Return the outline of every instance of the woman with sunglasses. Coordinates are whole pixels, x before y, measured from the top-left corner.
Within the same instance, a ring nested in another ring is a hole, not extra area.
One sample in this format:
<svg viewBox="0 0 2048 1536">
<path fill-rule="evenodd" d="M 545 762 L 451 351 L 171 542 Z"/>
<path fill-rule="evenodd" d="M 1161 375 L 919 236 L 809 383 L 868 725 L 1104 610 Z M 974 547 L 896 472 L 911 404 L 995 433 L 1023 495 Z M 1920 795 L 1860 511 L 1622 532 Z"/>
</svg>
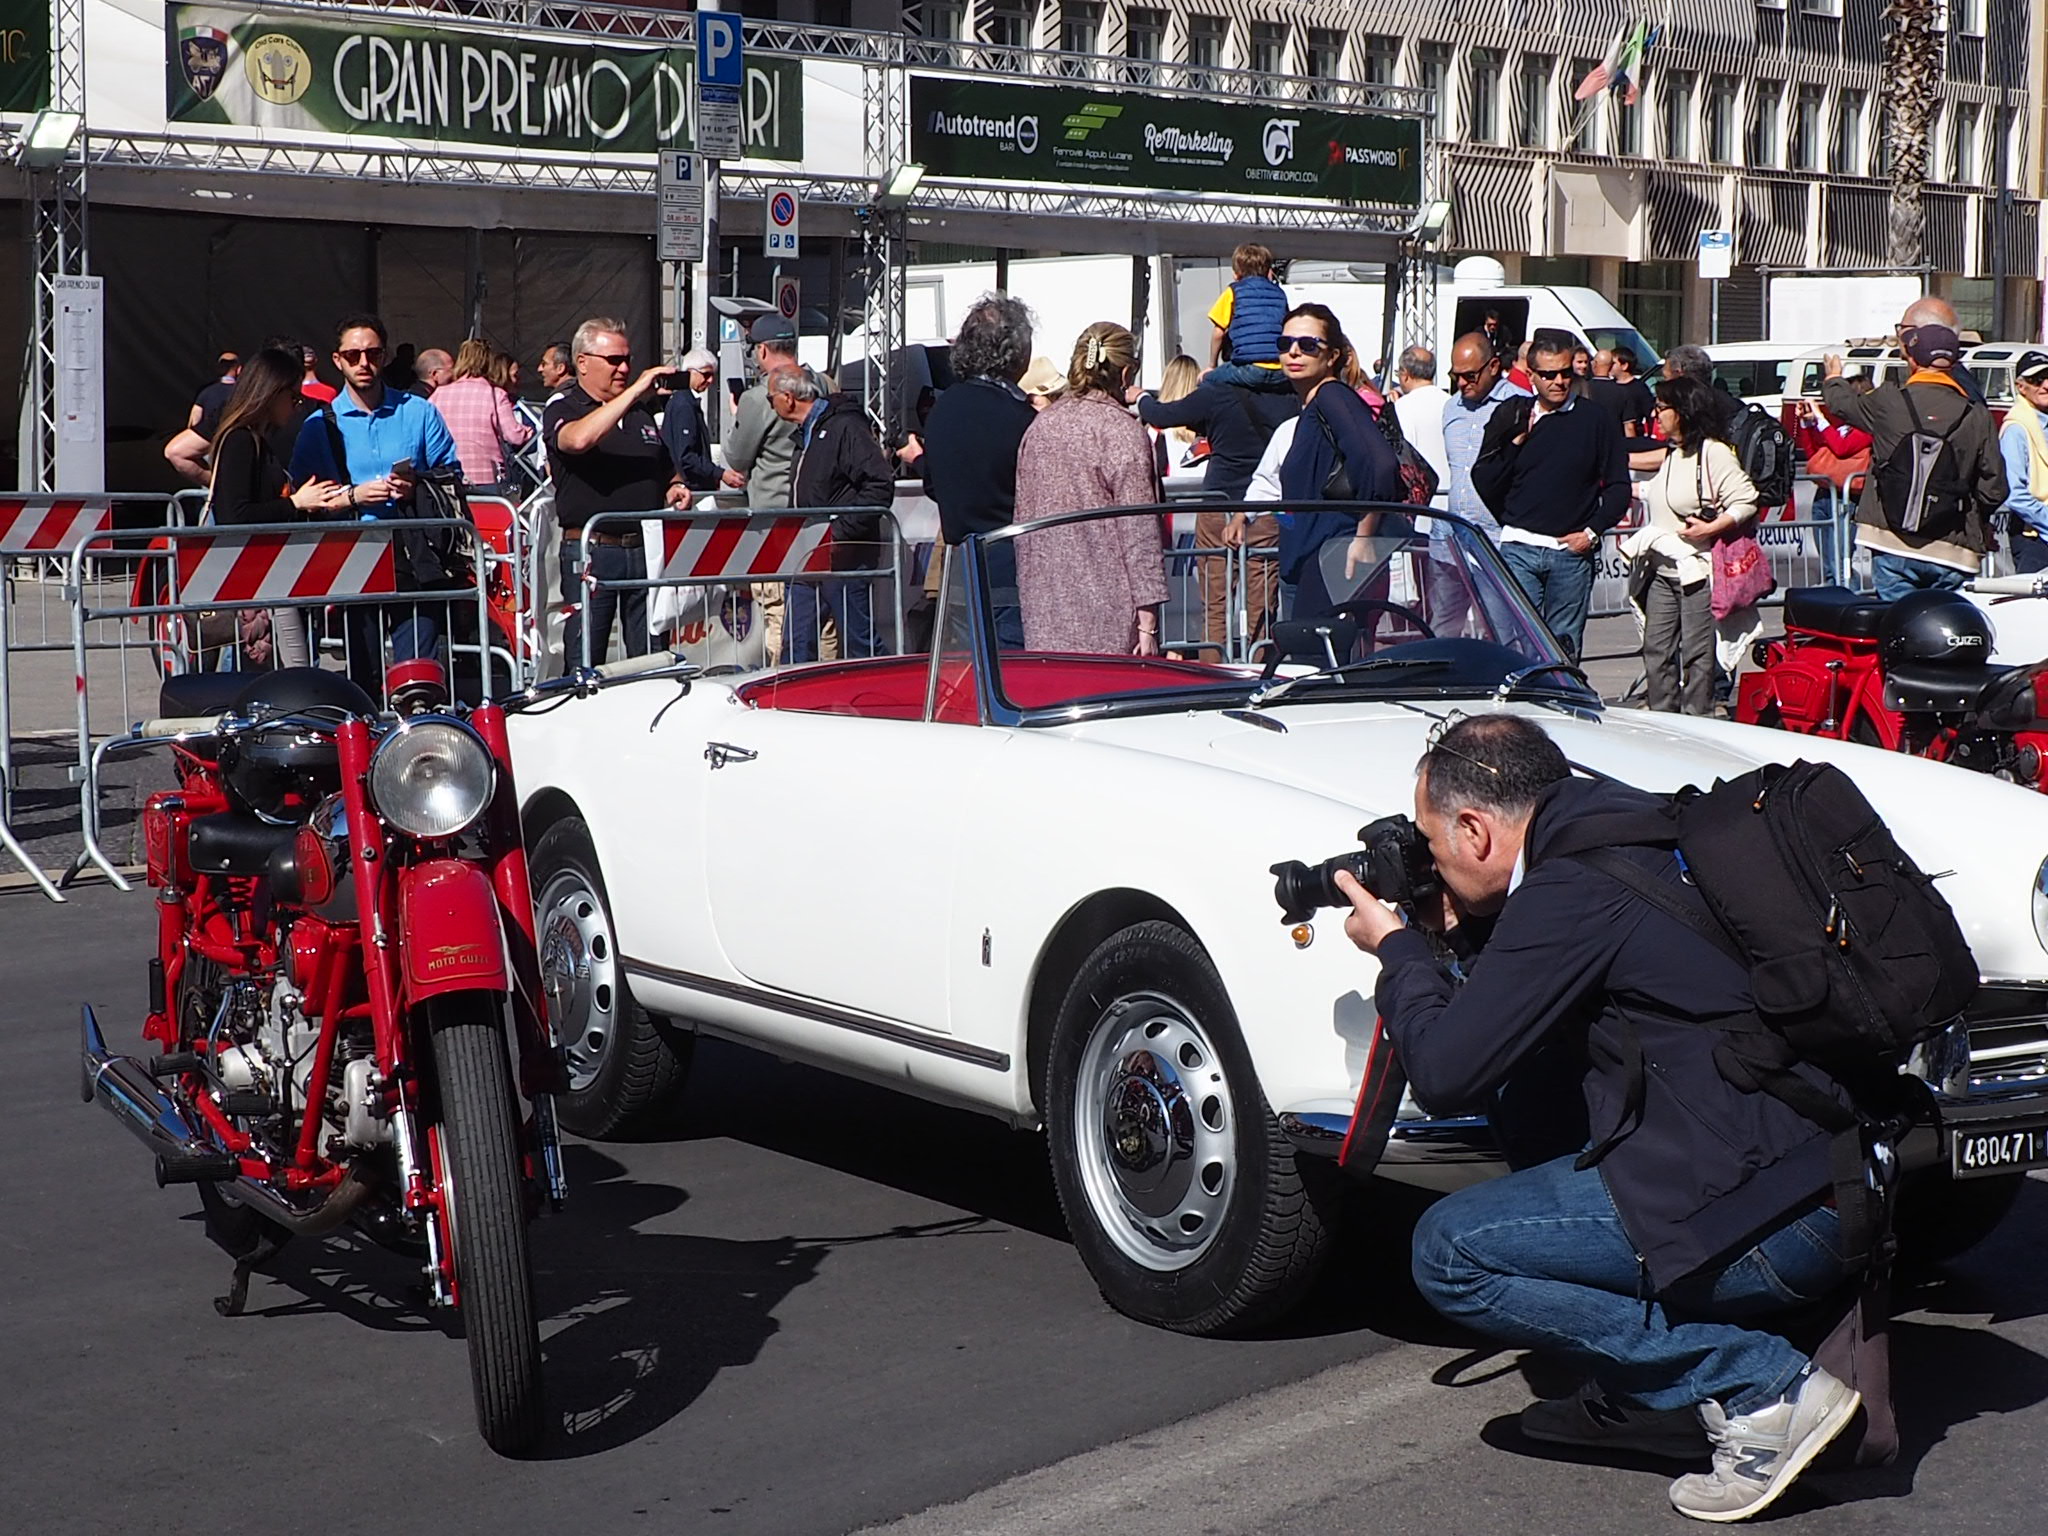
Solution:
<svg viewBox="0 0 2048 1536">
<path fill-rule="evenodd" d="M 1327 616 L 1337 607 L 1325 583 L 1318 555 L 1325 546 L 1335 541 L 1367 538 L 1377 530 L 1381 513 L 1354 514 L 1316 511 L 1312 504 L 1319 501 L 1400 501 L 1403 489 L 1396 453 L 1367 405 L 1343 380 L 1352 349 L 1334 312 L 1320 303 L 1296 305 L 1283 320 L 1279 346 L 1282 369 L 1303 405 L 1281 473 L 1282 510 L 1279 558 L 1281 581 L 1294 589 L 1291 617 L 1301 620 Z M 1347 568 L 1365 553 L 1362 548 L 1351 552 Z"/>
<path fill-rule="evenodd" d="M 1711 712 L 1715 675 L 1716 623 L 1712 609 L 1712 549 L 1716 540 L 1756 516 L 1757 491 L 1725 437 L 1725 413 L 1712 385 L 1683 375 L 1661 381 L 1655 388 L 1655 419 L 1670 449 L 1655 476 L 1640 488 L 1647 511 L 1646 523 L 1622 546 L 1633 558 L 1630 586 L 1644 612 L 1643 658 L 1649 710 L 1704 716 Z"/>
</svg>

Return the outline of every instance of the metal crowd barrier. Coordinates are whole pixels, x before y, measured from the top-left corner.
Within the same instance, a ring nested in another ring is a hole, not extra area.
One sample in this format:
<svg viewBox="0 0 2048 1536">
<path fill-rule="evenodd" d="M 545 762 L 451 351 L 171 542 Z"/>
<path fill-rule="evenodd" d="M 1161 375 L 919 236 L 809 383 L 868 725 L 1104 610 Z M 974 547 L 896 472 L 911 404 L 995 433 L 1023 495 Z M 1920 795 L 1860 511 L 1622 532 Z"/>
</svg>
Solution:
<svg viewBox="0 0 2048 1536">
<path fill-rule="evenodd" d="M 478 700 L 510 687 L 510 677 L 493 680 L 491 633 L 487 566 L 475 524 L 462 519 L 393 519 L 373 521 L 190 527 L 173 525 L 130 532 L 90 531 L 71 548 L 64 583 L 71 616 L 82 844 L 66 880 L 95 865 L 121 890 L 128 885 L 100 847 L 95 784 L 95 736 L 112 740 L 136 717 L 158 713 L 154 696 L 140 709 L 128 693 L 130 656 L 150 657 L 152 696 L 162 676 L 190 671 L 211 652 L 237 659 L 245 640 L 244 617 L 268 616 L 273 646 L 280 649 L 292 626 L 302 626 L 314 664 L 335 657 L 381 701 L 386 641 L 395 653 L 446 652 L 452 689 Z M 468 582 L 419 592 L 400 576 L 399 535 L 452 532 L 454 561 L 470 566 Z M 96 732 L 89 653 L 96 648 L 122 651 L 120 713 Z M 474 657 L 473 675 L 455 662 Z"/>
<path fill-rule="evenodd" d="M 791 623 L 788 588 L 797 583 L 816 589 L 817 628 L 809 648 L 823 656 L 829 593 L 856 582 L 866 586 L 875 654 L 893 654 L 905 647 L 908 550 L 892 510 L 878 507 L 793 508 L 781 511 L 694 509 L 601 513 L 585 522 L 580 612 L 588 613 L 593 594 L 646 592 L 665 629 L 674 631 L 672 646 L 705 670 L 748 671 L 772 665 L 794 636 L 783 632 L 773 650 L 766 644 L 775 604 L 781 604 L 781 626 Z M 875 565 L 833 570 L 828 535 L 833 518 L 863 512 L 884 518 L 883 556 Z M 588 555 L 597 534 L 640 539 L 636 560 L 649 572 L 645 577 L 598 579 L 591 570 Z M 581 624 L 580 663 L 587 667 L 602 658 L 589 624 Z M 651 634 L 625 636 L 627 654 L 638 654 L 651 644 Z M 889 587 L 888 609 L 873 600 L 877 582 Z"/>
<path fill-rule="evenodd" d="M 87 537 L 113 533 L 116 507 L 162 508 L 165 519 L 176 521 L 182 510 L 178 499 L 158 493 L 90 495 L 34 494 L 0 496 L 0 846 L 54 900 L 64 899 L 27 853 L 12 826 L 18 781 L 15 753 L 15 666 L 18 656 L 70 653 L 75 649 L 70 610 L 63 594 L 64 569 L 72 551 Z M 86 637 L 89 650 L 118 649 L 103 632 Z"/>
</svg>

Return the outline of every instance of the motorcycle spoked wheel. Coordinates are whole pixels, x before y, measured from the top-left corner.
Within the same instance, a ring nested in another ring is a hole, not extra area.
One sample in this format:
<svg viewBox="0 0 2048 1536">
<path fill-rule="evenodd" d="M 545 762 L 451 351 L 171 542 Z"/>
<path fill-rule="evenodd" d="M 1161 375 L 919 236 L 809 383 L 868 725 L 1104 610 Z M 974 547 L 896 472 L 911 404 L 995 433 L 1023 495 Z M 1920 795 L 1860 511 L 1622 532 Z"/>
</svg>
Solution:
<svg viewBox="0 0 2048 1536">
<path fill-rule="evenodd" d="M 513 1090 L 500 1011 L 494 999 L 457 995 L 433 1003 L 432 1050 L 438 1085 L 438 1111 L 427 1124 L 428 1151 L 439 1183 L 438 1221 L 455 1302 L 466 1340 L 479 1430 L 486 1443 L 503 1456 L 520 1455 L 537 1445 L 544 1428 L 543 1382 L 528 1237 L 528 1222 Z"/>
</svg>

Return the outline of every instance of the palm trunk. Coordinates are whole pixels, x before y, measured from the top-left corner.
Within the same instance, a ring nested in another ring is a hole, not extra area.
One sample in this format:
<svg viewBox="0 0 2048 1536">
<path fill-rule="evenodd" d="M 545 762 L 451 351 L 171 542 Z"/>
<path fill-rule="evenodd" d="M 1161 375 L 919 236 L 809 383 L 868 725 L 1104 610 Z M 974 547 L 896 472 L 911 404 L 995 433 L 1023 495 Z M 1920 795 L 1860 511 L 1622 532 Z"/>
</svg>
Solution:
<svg viewBox="0 0 2048 1536">
<path fill-rule="evenodd" d="M 1935 110 L 1935 93 L 1943 72 L 1945 41 L 1935 30 L 1936 0 L 1890 0 L 1885 13 L 1892 25 L 1885 44 L 1885 131 L 1889 155 L 1890 200 L 1888 222 L 1888 263 L 1896 269 L 1918 268 L 1924 261 L 1924 210 L 1922 198 L 1929 154 L 1929 125 Z"/>
</svg>

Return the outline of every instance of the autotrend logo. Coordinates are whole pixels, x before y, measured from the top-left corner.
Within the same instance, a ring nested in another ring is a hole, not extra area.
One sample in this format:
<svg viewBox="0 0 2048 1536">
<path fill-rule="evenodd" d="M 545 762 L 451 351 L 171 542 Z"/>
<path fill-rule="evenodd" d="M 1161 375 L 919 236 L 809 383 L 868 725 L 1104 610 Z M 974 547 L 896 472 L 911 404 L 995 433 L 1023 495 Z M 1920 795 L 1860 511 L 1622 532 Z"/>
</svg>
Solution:
<svg viewBox="0 0 2048 1536">
<path fill-rule="evenodd" d="M 1273 118 L 1264 124 L 1262 148 L 1268 165 L 1277 167 L 1292 160 L 1294 152 L 1295 129 L 1301 124 L 1299 119 Z"/>
<path fill-rule="evenodd" d="M 927 125 L 929 133 L 951 137 L 990 140 L 1015 148 L 1025 155 L 1034 154 L 1039 142 L 1039 124 L 1036 115 L 1024 114 L 1006 118 L 989 118 L 970 113 L 949 113 L 936 108 L 930 114 Z"/>
<path fill-rule="evenodd" d="M 1085 142 L 1095 130 L 1120 117 L 1124 109 L 1121 105 L 1099 102 L 1088 102 L 1062 120 L 1063 138 L 1070 142 Z"/>
</svg>

